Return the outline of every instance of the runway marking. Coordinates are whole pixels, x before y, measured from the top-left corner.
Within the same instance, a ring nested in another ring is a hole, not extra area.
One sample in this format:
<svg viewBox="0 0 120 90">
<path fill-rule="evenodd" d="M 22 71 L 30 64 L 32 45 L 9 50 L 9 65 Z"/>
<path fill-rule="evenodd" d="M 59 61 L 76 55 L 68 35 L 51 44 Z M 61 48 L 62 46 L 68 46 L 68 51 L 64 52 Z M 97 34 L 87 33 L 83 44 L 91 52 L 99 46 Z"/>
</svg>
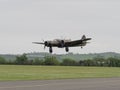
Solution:
<svg viewBox="0 0 120 90">
<path fill-rule="evenodd" d="M 37 87 L 51 85 L 61 85 L 64 84 L 62 85 L 73 84 L 71 83 L 67 82 L 63 83 L 63 82 L 58 83 L 60 82 L 56 83 L 47 84 L 37 85 L 28 85 L 24 86 L 26 85 L 21 86 L 17 86 L 5 87 L 0 87 L 0 89 L 5 89 L 18 88 L 24 88 Z M 90 82 L 90 84 L 99 83 L 99 84 L 102 83 L 108 83 L 120 81 L 120 80 L 111 80 L 109 81 L 105 80 L 107 81 L 95 82 Z M 88 82 L 84 82 L 81 84 L 86 84 Z M 90 87 L 90 86 L 89 85 L 89 87 Z M 92 87 L 93 87 L 93 86 L 92 85 Z"/>
</svg>

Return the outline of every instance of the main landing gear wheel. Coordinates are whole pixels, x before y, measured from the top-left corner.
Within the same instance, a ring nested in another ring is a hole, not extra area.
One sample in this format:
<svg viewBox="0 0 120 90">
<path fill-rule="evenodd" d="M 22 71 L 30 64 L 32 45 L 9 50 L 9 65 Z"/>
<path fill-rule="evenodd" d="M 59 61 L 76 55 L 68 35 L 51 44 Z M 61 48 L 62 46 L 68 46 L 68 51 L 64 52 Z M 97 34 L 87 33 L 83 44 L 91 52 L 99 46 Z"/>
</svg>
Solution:
<svg viewBox="0 0 120 90">
<path fill-rule="evenodd" d="M 50 54 L 51 53 L 53 52 L 52 47 L 49 48 L 49 49 Z"/>
<path fill-rule="evenodd" d="M 65 47 L 66 52 L 69 52 L 69 48 L 67 47 Z"/>
</svg>

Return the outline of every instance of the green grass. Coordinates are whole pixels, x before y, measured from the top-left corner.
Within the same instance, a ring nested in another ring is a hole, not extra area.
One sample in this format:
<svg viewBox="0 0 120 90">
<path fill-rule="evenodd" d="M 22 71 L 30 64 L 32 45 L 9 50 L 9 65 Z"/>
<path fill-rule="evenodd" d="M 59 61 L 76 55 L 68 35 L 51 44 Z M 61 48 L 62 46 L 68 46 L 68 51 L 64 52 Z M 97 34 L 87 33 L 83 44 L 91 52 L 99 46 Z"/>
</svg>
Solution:
<svg viewBox="0 0 120 90">
<path fill-rule="evenodd" d="M 21 66 L 13 65 L 0 65 L 0 81 L 9 80 L 40 80 L 57 79 L 69 79 L 86 78 L 100 78 L 107 77 L 105 78 L 110 77 L 120 77 L 120 68 L 104 67 L 82 67 L 66 66 L 31 66 L 19 65 Z"/>
</svg>

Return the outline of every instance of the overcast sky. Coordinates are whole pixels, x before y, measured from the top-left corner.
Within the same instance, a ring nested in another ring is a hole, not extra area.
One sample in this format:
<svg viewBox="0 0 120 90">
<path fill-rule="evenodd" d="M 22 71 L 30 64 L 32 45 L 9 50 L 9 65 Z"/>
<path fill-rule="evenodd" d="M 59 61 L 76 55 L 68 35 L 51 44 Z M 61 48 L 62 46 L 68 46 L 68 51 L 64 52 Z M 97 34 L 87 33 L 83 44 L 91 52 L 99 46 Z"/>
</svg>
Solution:
<svg viewBox="0 0 120 90">
<path fill-rule="evenodd" d="M 70 48 L 70 52 L 79 53 L 89 53 L 110 52 L 116 52 L 120 53 L 120 40 L 119 42 L 120 36 L 120 0 L 0 0 L 0 53 L 5 54 L 17 54 L 29 52 L 48 52 L 48 48 L 47 47 L 45 51 L 42 45 L 36 45 L 31 43 L 35 41 L 41 42 L 43 40 L 41 39 L 47 40 L 51 40 L 57 38 L 65 38 L 69 39 L 70 38 L 73 40 L 77 39 L 81 39 L 81 37 L 84 33 L 87 37 L 92 37 L 91 43 L 87 45 L 82 49 L 80 47 L 74 48 Z M 65 53 L 64 49 L 54 48 L 54 53 Z"/>
</svg>

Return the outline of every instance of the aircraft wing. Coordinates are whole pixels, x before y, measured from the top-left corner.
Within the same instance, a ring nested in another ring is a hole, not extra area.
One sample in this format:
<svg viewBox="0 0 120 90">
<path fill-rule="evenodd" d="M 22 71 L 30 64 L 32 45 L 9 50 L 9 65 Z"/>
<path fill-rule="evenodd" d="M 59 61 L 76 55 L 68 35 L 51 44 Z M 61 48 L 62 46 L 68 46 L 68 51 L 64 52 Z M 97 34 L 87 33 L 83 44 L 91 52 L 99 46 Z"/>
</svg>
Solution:
<svg viewBox="0 0 120 90">
<path fill-rule="evenodd" d="M 32 42 L 35 44 L 45 44 L 42 42 Z"/>
</svg>

